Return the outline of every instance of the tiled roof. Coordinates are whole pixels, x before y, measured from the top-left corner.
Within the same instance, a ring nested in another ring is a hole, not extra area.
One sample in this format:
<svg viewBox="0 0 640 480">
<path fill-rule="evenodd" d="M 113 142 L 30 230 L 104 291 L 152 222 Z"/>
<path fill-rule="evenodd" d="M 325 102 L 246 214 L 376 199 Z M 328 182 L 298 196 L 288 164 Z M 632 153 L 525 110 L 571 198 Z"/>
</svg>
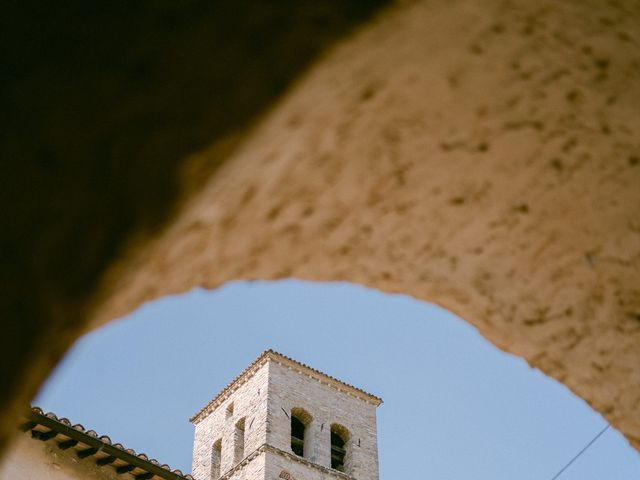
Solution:
<svg viewBox="0 0 640 480">
<path fill-rule="evenodd" d="M 270 358 L 281 363 L 286 363 L 299 368 L 317 379 L 322 378 L 329 381 L 334 387 L 352 394 L 377 406 L 382 403 L 382 399 L 357 387 L 349 384 L 307 365 L 271 349 L 265 351 L 209 402 L 190 419 L 192 422 L 196 423 L 206 414 L 212 411 L 249 378 Z"/>
<path fill-rule="evenodd" d="M 39 407 L 32 407 L 21 426 L 21 431 L 30 432 L 33 438 L 44 441 L 54 440 L 59 448 L 63 450 L 74 449 L 77 456 L 83 459 L 93 459 L 100 467 L 109 465 L 115 469 L 118 474 L 128 473 L 138 480 L 147 480 L 158 477 L 167 480 L 194 480 L 190 474 L 184 474 L 179 470 L 173 470 L 166 464 L 160 464 L 156 459 L 150 459 L 143 453 L 137 453 L 131 449 L 127 449 L 119 443 L 113 443 L 108 436 L 99 436 L 94 430 L 86 430 L 84 426 L 77 424 L 73 425 L 67 418 L 59 418 L 53 413 L 44 413 Z"/>
</svg>

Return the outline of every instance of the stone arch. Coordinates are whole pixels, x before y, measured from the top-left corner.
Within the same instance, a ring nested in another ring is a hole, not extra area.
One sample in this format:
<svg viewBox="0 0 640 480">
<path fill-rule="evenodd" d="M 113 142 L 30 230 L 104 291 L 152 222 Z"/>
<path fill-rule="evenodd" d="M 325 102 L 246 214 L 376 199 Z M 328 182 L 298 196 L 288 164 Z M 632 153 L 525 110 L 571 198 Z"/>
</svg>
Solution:
<svg viewBox="0 0 640 480">
<path fill-rule="evenodd" d="M 0 432 L 5 440 L 19 410 L 73 340 L 85 331 L 117 318 L 149 300 L 195 287 L 214 288 L 234 279 L 271 279 L 291 277 L 320 281 L 348 281 L 436 303 L 467 320 L 498 347 L 522 357 L 581 396 L 640 448 L 640 421 L 637 414 L 640 355 L 640 261 L 637 207 L 640 203 L 640 147 L 632 134 L 640 128 L 635 39 L 640 12 L 632 3 L 564 2 L 515 0 L 507 10 L 502 2 L 463 0 L 457 3 L 416 1 L 388 11 L 322 59 L 254 128 L 232 137 L 218 131 L 211 148 L 187 158 L 165 175 L 185 180 L 180 195 L 148 204 L 139 213 L 139 186 L 153 192 L 156 181 L 144 176 L 159 152 L 128 152 L 142 175 L 133 177 L 108 162 L 74 171 L 51 144 L 68 145 L 77 124 L 62 124 L 42 138 L 32 138 L 33 127 L 11 138 L 26 139 L 34 159 L 34 177 L 10 191 L 22 192 L 13 209 L 17 220 L 6 229 L 11 261 L 3 272 L 11 287 L 3 298 L 4 318 L 11 318 L 4 365 Z M 78 151 L 83 161 L 99 151 L 107 160 L 123 151 L 117 132 L 130 132 L 125 120 L 104 138 L 89 138 Z M 165 145 L 144 128 L 130 143 Z M 113 172 L 113 185 L 94 185 L 95 171 Z M 87 261 L 76 261 L 80 249 Z M 32 218 L 62 221 L 34 222 Z"/>
<path fill-rule="evenodd" d="M 313 416 L 307 411 L 304 408 L 300 407 L 293 407 L 291 410 L 291 415 L 296 417 L 306 426 L 308 426 L 313 420 Z"/>
</svg>

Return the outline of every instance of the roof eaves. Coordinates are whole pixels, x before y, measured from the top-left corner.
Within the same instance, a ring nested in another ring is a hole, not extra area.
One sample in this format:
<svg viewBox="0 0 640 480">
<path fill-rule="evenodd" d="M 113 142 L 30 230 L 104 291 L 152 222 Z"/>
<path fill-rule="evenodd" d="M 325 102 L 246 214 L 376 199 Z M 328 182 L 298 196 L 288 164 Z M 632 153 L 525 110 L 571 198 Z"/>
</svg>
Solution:
<svg viewBox="0 0 640 480">
<path fill-rule="evenodd" d="M 188 420 L 193 423 L 197 423 L 200 418 L 206 413 L 211 411 L 226 398 L 227 394 L 231 393 L 243 378 L 246 377 L 249 372 L 253 370 L 257 370 L 267 358 L 268 353 L 272 352 L 272 350 L 266 350 L 228 384 L 203 407 Z"/>
<path fill-rule="evenodd" d="M 362 396 L 372 400 L 375 405 L 377 406 L 384 402 L 381 398 L 366 391 L 358 387 L 356 387 L 332 376 L 294 359 L 273 350 L 268 350 L 267 352 L 272 354 L 305 369 L 309 370 L 316 375 L 324 377 L 351 390 L 356 392 Z"/>
<path fill-rule="evenodd" d="M 103 452 L 109 457 L 121 460 L 125 465 L 115 469 L 119 474 L 128 472 L 136 468 L 147 471 L 139 477 L 150 478 L 157 476 L 166 480 L 193 480 L 192 476 L 177 469 L 173 470 L 167 465 L 161 465 L 156 459 L 150 459 L 143 453 L 137 453 L 131 449 L 126 449 L 119 443 L 113 443 L 107 435 L 99 436 L 94 430 L 87 430 L 80 424 L 73 425 L 67 418 L 59 418 L 51 412 L 45 414 L 39 407 L 32 407 L 30 411 L 26 414 L 25 419 L 20 428 L 24 433 L 30 431 L 34 438 L 44 441 L 52 440 L 61 435 L 70 439 L 58 443 L 58 448 L 65 449 L 74 447 L 78 444 L 85 445 L 89 448 L 75 451 L 80 458 L 94 457 L 98 452 Z M 48 431 L 44 432 L 35 429 L 39 426 L 47 427 Z M 99 458 L 97 462 L 100 466 L 108 463 L 101 464 Z"/>
<path fill-rule="evenodd" d="M 210 401 L 189 419 L 192 423 L 196 423 L 207 413 L 211 412 L 231 394 L 238 387 L 243 383 L 242 381 L 252 373 L 259 369 L 268 358 L 280 359 L 307 370 L 316 376 L 320 376 L 325 378 L 336 384 L 342 385 L 356 394 L 361 397 L 365 397 L 371 401 L 375 406 L 379 406 L 383 401 L 381 398 L 374 395 L 325 373 L 285 355 L 268 348 L 246 368 L 228 384 Z"/>
</svg>

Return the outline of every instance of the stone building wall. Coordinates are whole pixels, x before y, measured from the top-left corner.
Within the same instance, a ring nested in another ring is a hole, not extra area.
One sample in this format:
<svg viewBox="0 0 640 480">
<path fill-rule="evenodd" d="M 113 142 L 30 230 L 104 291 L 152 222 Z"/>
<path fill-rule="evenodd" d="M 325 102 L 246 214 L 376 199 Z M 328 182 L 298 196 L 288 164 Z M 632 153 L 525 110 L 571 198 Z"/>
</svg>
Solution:
<svg viewBox="0 0 640 480">
<path fill-rule="evenodd" d="M 344 480 L 348 479 L 349 477 L 338 472 L 315 468 L 312 465 L 301 462 L 293 462 L 288 458 L 276 453 L 268 452 L 266 454 L 265 476 L 263 478 L 271 480 Z"/>
<path fill-rule="evenodd" d="M 268 350 L 263 354 L 192 419 L 196 425 L 192 473 L 196 480 L 214 480 L 220 476 L 225 480 L 240 479 L 269 478 L 264 462 L 276 464 L 286 471 L 308 472 L 302 478 L 355 477 L 359 480 L 378 480 L 378 466 L 376 409 L 382 400 L 275 352 Z M 345 474 L 331 468 L 331 433 L 333 425 L 337 425 L 346 441 Z M 291 447 L 292 431 L 291 416 L 305 419 L 305 433 L 304 457 L 296 456 Z M 236 426 L 239 419 L 244 419 L 245 435 L 243 456 L 238 456 L 235 443 L 238 439 Z M 221 439 L 221 460 L 219 468 L 213 468 L 212 452 Z M 263 459 L 265 455 L 279 457 L 275 463 Z M 256 465 L 263 465 L 263 470 L 256 470 Z"/>
<path fill-rule="evenodd" d="M 236 433 L 236 423 L 245 418 L 244 433 L 244 456 L 248 455 L 265 443 L 267 422 L 266 418 L 267 406 L 268 364 L 264 364 L 243 384 L 226 398 L 208 415 L 199 421 L 196 420 L 192 473 L 197 480 L 208 480 L 211 476 L 213 444 L 218 440 L 222 441 L 220 473 L 224 474 L 238 462 L 235 457 Z M 233 414 L 229 414 L 229 407 L 233 403 Z"/>
<path fill-rule="evenodd" d="M 64 451 L 51 444 L 33 439 L 25 435 L 19 435 L 4 456 L 0 465 L 0 480 L 122 480 L 122 476 L 117 474 L 113 468 L 98 467 L 94 461 L 83 461 L 76 456 L 74 450 Z"/>
<path fill-rule="evenodd" d="M 253 458 L 248 462 L 242 465 L 238 465 L 236 469 L 227 477 L 223 480 L 264 480 L 270 477 L 265 477 L 266 463 L 266 458 L 264 453 L 260 453 Z M 277 476 L 272 478 L 275 480 Z"/>
<path fill-rule="evenodd" d="M 330 439 L 331 425 L 335 423 L 344 427 L 351 433 L 346 445 L 347 453 L 346 471 L 352 476 L 362 480 L 378 480 L 378 463 L 376 417 L 376 405 L 339 390 L 328 382 L 304 374 L 279 363 L 274 360 L 270 362 L 268 413 L 269 428 L 267 440 L 268 444 L 284 451 L 293 453 L 291 449 L 291 434 L 290 417 L 292 409 L 301 408 L 314 418 L 307 427 L 312 437 L 310 444 L 312 450 L 304 455 L 309 461 L 330 468 Z"/>
</svg>

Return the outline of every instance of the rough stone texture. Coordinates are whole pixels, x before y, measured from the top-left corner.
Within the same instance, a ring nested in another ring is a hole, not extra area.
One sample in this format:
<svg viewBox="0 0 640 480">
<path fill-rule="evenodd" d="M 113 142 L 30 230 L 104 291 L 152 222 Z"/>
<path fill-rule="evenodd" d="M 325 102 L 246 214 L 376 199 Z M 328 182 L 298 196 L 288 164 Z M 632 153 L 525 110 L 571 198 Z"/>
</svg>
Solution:
<svg viewBox="0 0 640 480">
<path fill-rule="evenodd" d="M 180 176 L 188 180 L 182 209 L 155 235 L 135 236 L 125 228 L 117 245 L 129 239 L 128 250 L 120 255 L 95 250 L 101 266 L 70 296 L 49 287 L 67 272 L 77 273 L 84 261 L 68 261 L 88 231 L 97 239 L 121 225 L 115 209 L 87 202 L 85 214 L 24 237 L 27 247 L 62 228 L 68 241 L 56 243 L 31 258 L 53 257 L 63 265 L 44 269 L 46 275 L 8 298 L 32 298 L 35 310 L 13 316 L 32 318 L 37 314 L 57 328 L 67 319 L 72 327 L 54 337 L 33 322 L 11 338 L 59 338 L 53 347 L 36 342 L 24 349 L 19 341 L 20 365 L 30 364 L 29 376 L 17 367 L 22 395 L 44 377 L 52 351 L 60 353 L 85 319 L 98 325 L 135 308 L 145 301 L 198 286 L 214 288 L 231 279 L 295 277 L 320 281 L 346 280 L 440 304 L 476 326 L 486 338 L 562 382 L 586 400 L 640 449 L 640 187 L 640 143 L 637 138 L 640 106 L 640 4 L 634 1 L 564 0 L 423 1 L 405 4 L 387 13 L 321 60 L 246 137 L 233 142 L 218 141 L 208 150 L 184 160 Z M 108 212 L 105 230 L 94 231 L 80 225 L 89 212 L 101 220 Z M 93 191 L 62 182 L 61 189 L 75 192 L 78 204 Z M 122 197 L 122 209 L 132 208 L 143 194 Z M 150 212 L 166 211 L 168 202 L 150 203 Z M 12 272 L 22 279 L 20 268 L 32 264 L 23 258 Z M 106 266 L 111 268 L 99 286 L 95 281 Z M 132 185 L 150 186 L 141 174 Z M 158 175 L 175 177 L 176 167 Z M 113 125 L 127 125 L 116 116 Z M 59 219 L 68 202 L 57 209 Z M 131 225 L 145 224 L 136 216 Z"/>
<path fill-rule="evenodd" d="M 209 480 L 211 476 L 211 461 L 213 445 L 216 441 L 221 440 L 222 450 L 222 455 L 220 467 L 220 474 L 224 474 L 238 463 L 235 458 L 235 425 L 240 419 L 245 418 L 244 458 L 262 445 L 267 442 L 267 406 L 268 384 L 268 364 L 264 364 L 257 372 L 227 398 L 216 409 L 201 420 L 195 422 L 195 434 L 193 455 L 192 474 L 197 480 Z M 233 414 L 229 415 L 227 409 L 233 403 Z"/>
<path fill-rule="evenodd" d="M 310 370 L 276 353 L 267 352 L 250 368 L 239 377 L 214 403 L 211 410 L 207 409 L 194 417 L 195 433 L 192 474 L 196 480 L 213 480 L 211 465 L 212 449 L 217 440 L 222 439 L 222 459 L 220 473 L 225 480 L 260 480 L 277 478 L 283 470 L 300 479 L 338 479 L 379 480 L 378 463 L 376 413 L 380 400 L 344 385 L 337 380 Z M 346 444 L 345 474 L 331 469 L 331 427 L 336 423 L 348 432 L 349 438 Z M 300 408 L 309 416 L 305 434 L 304 458 L 296 457 L 291 448 L 291 411 Z M 244 455 L 234 455 L 236 422 L 245 418 Z M 233 405 L 233 414 L 229 414 L 229 405 Z M 244 459 L 244 465 L 237 465 Z"/>
<path fill-rule="evenodd" d="M 305 450 L 305 459 L 325 467 L 331 467 L 330 449 L 331 443 L 330 436 L 332 423 L 339 424 L 349 432 L 350 437 L 345 446 L 347 452 L 345 464 L 345 473 L 360 480 L 378 480 L 378 459 L 376 417 L 376 405 L 338 390 L 334 387 L 272 360 L 270 364 L 269 379 L 269 429 L 268 443 L 282 450 L 291 452 L 291 432 L 290 419 L 287 415 L 293 408 L 300 408 L 309 413 L 313 420 L 308 427 L 311 438 L 309 443 L 311 448 Z M 303 465 L 298 468 L 305 472 L 309 468 Z M 307 478 L 304 474 L 297 478 Z"/>
<path fill-rule="evenodd" d="M 477 326 L 481 333 L 500 348 L 524 357 L 530 364 L 562 382 L 588 401 L 638 448 L 640 439 L 640 142 L 634 133 L 639 129 L 640 9 L 599 2 L 469 2 L 421 2 L 388 14 L 319 63 L 261 124 L 184 210 L 178 220 L 139 255 L 128 258 L 109 283 L 114 293 L 95 317 L 99 323 L 122 314 L 144 301 L 198 285 L 212 289 L 230 279 L 294 277 L 322 281 L 347 280 L 437 303 Z"/>
<path fill-rule="evenodd" d="M 265 480 L 266 460 L 265 454 L 260 454 L 249 462 L 241 467 L 228 478 L 228 480 Z M 278 477 L 271 477 L 275 479 Z"/>
<path fill-rule="evenodd" d="M 353 477 L 342 475 L 338 472 L 334 470 L 320 470 L 315 468 L 309 464 L 293 461 L 289 458 L 276 454 L 270 452 L 266 452 L 265 473 L 261 479 L 307 480 L 352 480 Z"/>
<path fill-rule="evenodd" d="M 116 473 L 115 469 L 108 467 L 99 467 L 90 459 L 81 460 L 76 456 L 74 448 L 68 451 L 61 450 L 52 444 L 33 439 L 25 435 L 21 435 L 6 453 L 0 464 L 0 480 L 25 480 L 29 479 L 48 480 L 84 480 L 88 479 L 101 480 L 121 480 L 123 476 Z"/>
</svg>

